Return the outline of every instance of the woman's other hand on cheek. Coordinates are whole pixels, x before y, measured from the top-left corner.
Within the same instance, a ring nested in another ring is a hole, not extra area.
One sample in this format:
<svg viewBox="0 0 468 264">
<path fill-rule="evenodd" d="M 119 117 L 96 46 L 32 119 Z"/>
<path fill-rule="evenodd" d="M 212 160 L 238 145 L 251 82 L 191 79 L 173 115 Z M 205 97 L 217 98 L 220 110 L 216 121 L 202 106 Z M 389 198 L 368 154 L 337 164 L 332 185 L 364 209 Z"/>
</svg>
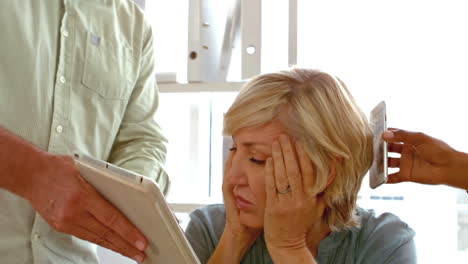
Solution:
<svg viewBox="0 0 468 264">
<path fill-rule="evenodd" d="M 237 208 L 234 193 L 234 189 L 235 185 L 230 183 L 227 178 L 232 166 L 232 162 L 235 150 L 230 153 L 225 165 L 223 184 L 223 194 L 226 211 L 226 223 L 225 228 L 218 245 L 215 251 L 210 259 L 209 263 L 223 263 L 227 264 L 232 263 L 240 263 L 240 261 L 256 239 L 261 234 L 261 230 L 254 230 L 242 224 L 240 220 L 239 209 Z"/>
</svg>

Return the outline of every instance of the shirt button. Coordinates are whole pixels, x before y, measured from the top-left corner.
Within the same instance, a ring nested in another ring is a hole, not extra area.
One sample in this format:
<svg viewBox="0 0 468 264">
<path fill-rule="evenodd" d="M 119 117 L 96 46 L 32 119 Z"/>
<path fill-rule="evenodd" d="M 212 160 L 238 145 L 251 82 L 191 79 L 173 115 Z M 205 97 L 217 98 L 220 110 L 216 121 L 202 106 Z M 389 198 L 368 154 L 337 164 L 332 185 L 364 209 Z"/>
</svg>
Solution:
<svg viewBox="0 0 468 264">
<path fill-rule="evenodd" d="M 63 131 L 63 127 L 60 125 L 59 124 L 56 128 L 56 132 L 58 133 L 62 133 Z"/>
<path fill-rule="evenodd" d="M 59 79 L 60 83 L 65 84 L 66 80 L 64 76 L 61 76 Z"/>
<path fill-rule="evenodd" d="M 62 33 L 64 37 L 68 37 L 69 36 L 69 32 L 66 30 L 65 29 Z"/>
<path fill-rule="evenodd" d="M 34 234 L 33 238 L 34 236 L 34 240 L 39 240 L 40 239 L 40 235 L 36 233 L 37 234 Z"/>
</svg>

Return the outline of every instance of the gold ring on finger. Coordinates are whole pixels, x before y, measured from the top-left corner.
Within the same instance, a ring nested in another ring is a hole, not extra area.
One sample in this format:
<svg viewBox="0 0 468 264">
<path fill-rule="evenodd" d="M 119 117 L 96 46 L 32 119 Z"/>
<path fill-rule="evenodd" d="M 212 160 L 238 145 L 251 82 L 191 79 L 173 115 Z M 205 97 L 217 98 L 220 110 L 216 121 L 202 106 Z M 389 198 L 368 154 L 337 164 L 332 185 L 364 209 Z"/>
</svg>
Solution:
<svg viewBox="0 0 468 264">
<path fill-rule="evenodd" d="M 278 190 L 277 188 L 277 193 L 280 194 L 286 194 L 290 192 L 291 190 L 291 188 L 289 184 L 284 190 Z"/>
</svg>

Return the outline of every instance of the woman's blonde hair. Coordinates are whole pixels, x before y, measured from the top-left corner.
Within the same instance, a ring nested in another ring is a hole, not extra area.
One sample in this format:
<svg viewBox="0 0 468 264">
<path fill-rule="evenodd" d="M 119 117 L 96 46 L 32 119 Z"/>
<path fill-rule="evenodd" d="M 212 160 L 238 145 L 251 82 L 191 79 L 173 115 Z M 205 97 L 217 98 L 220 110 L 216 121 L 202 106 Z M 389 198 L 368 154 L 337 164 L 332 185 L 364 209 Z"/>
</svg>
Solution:
<svg viewBox="0 0 468 264">
<path fill-rule="evenodd" d="M 365 114 L 360 109 L 343 82 L 329 74 L 318 70 L 293 68 L 289 70 L 257 76 L 245 85 L 224 117 L 224 135 L 234 135 L 240 128 L 265 124 L 278 119 L 288 131 L 289 135 L 304 146 L 305 150 L 314 165 L 317 181 L 313 191 L 323 190 L 327 184 L 332 164 L 335 164 L 336 173 L 333 182 L 325 189 L 323 196 L 326 206 L 324 217 L 332 231 L 358 226 L 359 222 L 355 214 L 357 196 L 362 180 L 372 163 L 372 153 L 373 135 Z"/>
</svg>

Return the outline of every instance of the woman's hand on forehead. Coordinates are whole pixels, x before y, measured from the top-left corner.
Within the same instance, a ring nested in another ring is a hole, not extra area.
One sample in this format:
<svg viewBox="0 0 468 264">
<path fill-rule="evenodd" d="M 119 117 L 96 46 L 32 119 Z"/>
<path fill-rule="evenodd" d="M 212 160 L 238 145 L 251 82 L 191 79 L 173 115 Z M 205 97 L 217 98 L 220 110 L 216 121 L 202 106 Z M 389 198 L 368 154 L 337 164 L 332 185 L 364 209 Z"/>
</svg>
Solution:
<svg viewBox="0 0 468 264">
<path fill-rule="evenodd" d="M 265 177 L 267 198 L 264 221 L 264 229 L 267 246 L 273 258 L 281 256 L 296 254 L 298 248 L 309 251 L 310 246 L 307 240 L 309 232 L 314 229 L 314 225 L 321 222 L 325 206 L 322 200 L 318 198 L 316 193 L 307 192 L 304 190 L 312 190 L 315 183 L 315 175 L 312 163 L 301 145 L 297 143 L 293 143 L 289 137 L 285 135 L 280 135 L 272 144 L 272 157 L 267 159 L 265 167 Z"/>
</svg>

